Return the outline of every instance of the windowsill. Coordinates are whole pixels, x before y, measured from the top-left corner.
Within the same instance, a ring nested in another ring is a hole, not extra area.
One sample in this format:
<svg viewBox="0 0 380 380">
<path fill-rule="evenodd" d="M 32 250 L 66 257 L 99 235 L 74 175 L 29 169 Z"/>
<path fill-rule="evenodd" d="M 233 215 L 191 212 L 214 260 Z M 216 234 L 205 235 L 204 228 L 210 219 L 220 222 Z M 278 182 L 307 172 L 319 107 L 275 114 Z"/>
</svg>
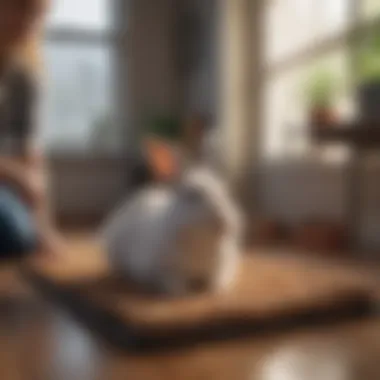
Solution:
<svg viewBox="0 0 380 380">
<path fill-rule="evenodd" d="M 47 154 L 47 158 L 51 165 L 56 167 L 60 167 L 67 168 L 73 171 L 77 169 L 83 168 L 105 168 L 114 169 L 120 167 L 124 167 L 134 160 L 132 155 L 97 153 L 93 152 L 89 153 L 71 152 L 60 152 L 58 153 L 53 153 Z"/>
<path fill-rule="evenodd" d="M 74 150 L 66 149 L 60 150 L 45 150 L 45 154 L 49 159 L 58 160 L 103 160 L 118 160 L 123 159 L 130 158 L 134 156 L 134 152 L 130 149 L 104 150 L 88 150 L 72 149 Z"/>
<path fill-rule="evenodd" d="M 350 161 L 351 155 L 349 151 L 338 148 L 330 147 L 332 148 L 323 148 L 320 150 L 312 150 L 297 154 L 285 154 L 276 156 L 268 157 L 263 157 L 261 162 L 265 165 L 268 164 L 283 165 L 281 164 L 287 165 L 292 164 L 311 165 L 315 164 L 320 165 L 324 165 L 330 167 L 341 167 L 347 165 Z"/>
</svg>

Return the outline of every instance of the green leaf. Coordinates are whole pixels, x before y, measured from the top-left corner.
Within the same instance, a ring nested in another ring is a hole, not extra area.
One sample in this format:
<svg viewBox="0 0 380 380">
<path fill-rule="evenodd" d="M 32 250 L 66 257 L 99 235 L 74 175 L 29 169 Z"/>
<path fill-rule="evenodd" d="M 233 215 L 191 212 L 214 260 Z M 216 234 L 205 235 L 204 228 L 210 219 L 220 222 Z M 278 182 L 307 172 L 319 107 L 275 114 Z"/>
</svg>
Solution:
<svg viewBox="0 0 380 380">
<path fill-rule="evenodd" d="M 307 78 L 305 82 L 304 90 L 304 94 L 310 107 L 329 107 L 334 102 L 340 87 L 340 84 L 337 75 L 333 74 L 335 73 L 327 67 L 321 66 L 314 70 Z"/>
<path fill-rule="evenodd" d="M 150 116 L 146 118 L 145 126 L 144 131 L 144 135 L 149 135 L 161 138 L 166 140 L 173 141 L 179 141 L 181 137 L 182 131 L 180 118 L 174 115 L 166 114 L 155 114 L 157 115 Z"/>
</svg>

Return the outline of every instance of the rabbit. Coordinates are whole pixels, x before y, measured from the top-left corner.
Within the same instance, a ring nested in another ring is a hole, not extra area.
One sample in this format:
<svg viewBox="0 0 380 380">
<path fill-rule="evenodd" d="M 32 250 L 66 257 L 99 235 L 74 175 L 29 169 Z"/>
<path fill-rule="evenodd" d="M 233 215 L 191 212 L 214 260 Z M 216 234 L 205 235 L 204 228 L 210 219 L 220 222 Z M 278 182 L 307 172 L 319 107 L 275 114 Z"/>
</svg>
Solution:
<svg viewBox="0 0 380 380">
<path fill-rule="evenodd" d="M 176 184 L 152 184 L 140 190 L 122 205 L 108 220 L 104 231 L 103 240 L 111 268 L 135 284 L 146 290 L 151 290 L 167 296 L 178 296 L 201 292 L 218 292 L 228 290 L 236 277 L 240 256 L 240 238 L 242 231 L 242 219 L 238 209 L 230 197 L 222 181 L 211 171 L 205 167 L 196 167 L 186 171 Z"/>
</svg>

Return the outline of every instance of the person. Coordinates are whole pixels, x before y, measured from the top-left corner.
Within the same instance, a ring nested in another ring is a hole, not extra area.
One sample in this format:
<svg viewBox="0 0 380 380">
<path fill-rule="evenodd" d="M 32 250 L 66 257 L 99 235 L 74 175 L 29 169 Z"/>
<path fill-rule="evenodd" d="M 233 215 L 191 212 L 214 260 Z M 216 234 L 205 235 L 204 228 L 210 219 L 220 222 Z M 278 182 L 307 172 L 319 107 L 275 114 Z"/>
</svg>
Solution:
<svg viewBox="0 0 380 380">
<path fill-rule="evenodd" d="M 0 0 L 0 7 L 0 259 L 23 257 L 34 251 L 50 252 L 57 251 L 61 245 L 60 239 L 50 220 L 43 155 L 36 142 L 38 122 L 37 117 L 40 100 L 39 72 L 40 64 L 37 47 L 42 30 L 43 22 L 48 6 L 48 0 Z"/>
</svg>

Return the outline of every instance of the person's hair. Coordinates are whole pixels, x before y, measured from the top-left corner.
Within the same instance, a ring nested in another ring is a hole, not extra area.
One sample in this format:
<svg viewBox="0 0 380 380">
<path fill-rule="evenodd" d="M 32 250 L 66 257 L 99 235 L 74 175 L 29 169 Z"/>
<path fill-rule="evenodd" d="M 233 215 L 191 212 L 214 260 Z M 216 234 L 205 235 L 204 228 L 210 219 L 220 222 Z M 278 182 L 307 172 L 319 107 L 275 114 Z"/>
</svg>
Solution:
<svg viewBox="0 0 380 380">
<path fill-rule="evenodd" d="M 35 30 L 33 30 L 29 37 L 24 41 L 23 45 L 19 47 L 17 52 L 18 56 L 22 63 L 28 71 L 33 74 L 39 74 L 42 70 L 42 64 L 43 60 L 41 51 L 43 26 L 42 18 L 45 12 L 45 10 L 50 2 L 50 0 L 28 0 L 36 3 L 42 8 L 41 15 L 40 14 L 41 19 L 36 24 Z"/>
<path fill-rule="evenodd" d="M 22 47 L 20 53 L 20 58 L 26 69 L 32 74 L 37 75 L 42 71 L 42 65 L 43 63 L 41 51 L 41 39 L 39 35 L 31 37 Z"/>
</svg>

